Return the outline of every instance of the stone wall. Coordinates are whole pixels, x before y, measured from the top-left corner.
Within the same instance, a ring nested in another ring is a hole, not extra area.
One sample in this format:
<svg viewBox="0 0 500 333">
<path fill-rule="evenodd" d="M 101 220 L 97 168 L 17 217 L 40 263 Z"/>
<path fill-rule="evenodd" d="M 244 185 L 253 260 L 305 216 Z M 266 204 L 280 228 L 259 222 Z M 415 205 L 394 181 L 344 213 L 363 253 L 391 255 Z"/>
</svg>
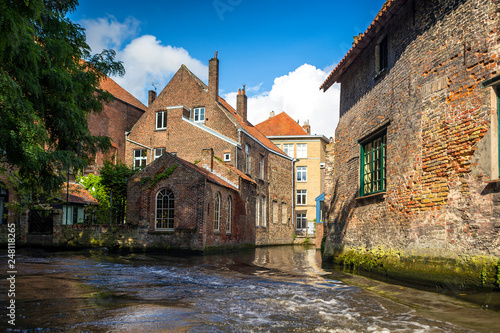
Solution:
<svg viewBox="0 0 500 333">
<path fill-rule="evenodd" d="M 375 73 L 375 40 L 370 43 L 341 77 L 341 119 L 336 130 L 335 157 L 332 177 L 329 183 L 325 200 L 328 228 L 326 255 L 331 257 L 340 249 L 361 249 L 369 251 L 380 249 L 396 250 L 400 256 L 417 256 L 455 258 L 462 256 L 500 256 L 500 213 L 498 185 L 486 182 L 499 177 L 494 158 L 498 153 L 494 149 L 492 133 L 496 128 L 496 107 L 494 89 L 480 86 L 483 81 L 500 73 L 500 16 L 498 0 L 439 1 L 415 0 L 414 5 L 403 5 L 379 33 L 388 37 L 389 66 L 384 73 Z M 360 151 L 359 140 L 383 127 L 387 130 L 386 170 L 387 184 L 385 193 L 359 198 Z"/>
</svg>

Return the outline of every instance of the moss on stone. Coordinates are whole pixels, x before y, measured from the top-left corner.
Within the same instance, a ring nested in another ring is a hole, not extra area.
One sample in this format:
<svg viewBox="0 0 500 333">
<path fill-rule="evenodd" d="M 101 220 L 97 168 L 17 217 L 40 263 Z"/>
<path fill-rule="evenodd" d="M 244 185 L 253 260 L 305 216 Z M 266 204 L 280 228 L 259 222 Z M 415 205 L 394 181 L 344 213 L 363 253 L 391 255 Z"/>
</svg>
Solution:
<svg viewBox="0 0 500 333">
<path fill-rule="evenodd" d="M 432 287 L 467 289 L 500 289 L 500 260 L 494 257 L 480 256 L 471 256 L 451 258 L 447 258 L 430 255 L 416 255 L 404 253 L 393 249 L 375 248 L 371 249 L 363 248 L 341 248 L 331 257 L 333 262 L 353 272 L 362 271 L 369 272 L 397 280 Z"/>
</svg>

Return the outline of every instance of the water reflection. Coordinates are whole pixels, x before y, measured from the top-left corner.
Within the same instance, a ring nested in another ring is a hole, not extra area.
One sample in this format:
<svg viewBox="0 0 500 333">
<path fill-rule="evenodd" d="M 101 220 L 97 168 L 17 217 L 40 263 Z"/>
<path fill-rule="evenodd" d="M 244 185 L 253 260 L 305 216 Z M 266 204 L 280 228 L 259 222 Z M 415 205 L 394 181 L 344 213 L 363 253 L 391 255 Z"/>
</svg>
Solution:
<svg viewBox="0 0 500 333">
<path fill-rule="evenodd" d="M 472 330 L 453 324 L 451 319 L 441 320 L 422 316 L 411 307 L 388 300 L 342 282 L 342 274 L 327 272 L 321 269 L 321 258 L 315 248 L 293 247 L 271 247 L 230 254 L 192 257 L 177 257 L 157 255 L 133 254 L 122 256 L 108 253 L 102 250 L 56 253 L 39 252 L 33 253 L 28 251 L 18 256 L 18 272 L 22 273 L 18 279 L 16 301 L 18 312 L 17 330 L 104 332 L 472 332 Z M 10 328 L 3 321 L 0 328 Z M 6 262 L 4 255 L 0 260 Z"/>
</svg>

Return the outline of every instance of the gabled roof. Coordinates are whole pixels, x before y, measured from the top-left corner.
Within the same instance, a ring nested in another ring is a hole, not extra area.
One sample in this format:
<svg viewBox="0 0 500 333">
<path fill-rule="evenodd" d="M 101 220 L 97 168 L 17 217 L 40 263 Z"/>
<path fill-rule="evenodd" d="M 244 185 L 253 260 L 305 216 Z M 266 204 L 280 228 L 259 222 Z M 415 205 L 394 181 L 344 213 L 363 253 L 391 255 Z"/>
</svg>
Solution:
<svg viewBox="0 0 500 333">
<path fill-rule="evenodd" d="M 282 155 L 287 156 L 285 153 L 269 140 L 266 136 L 250 123 L 247 121 L 245 122 L 241 116 L 226 102 L 223 98 L 219 97 L 218 101 L 229 113 L 233 115 L 236 121 L 238 122 L 242 129 L 259 141 L 267 148 L 277 153 Z"/>
<path fill-rule="evenodd" d="M 383 27 L 387 24 L 401 6 L 405 4 L 408 0 L 387 0 L 384 4 L 381 9 L 365 32 L 358 37 L 348 52 L 331 73 L 320 87 L 324 91 L 328 90 L 335 82 L 339 82 L 342 75 L 347 69 L 370 43 L 374 39 L 378 36 Z"/>
<path fill-rule="evenodd" d="M 201 174 L 203 176 L 209 181 L 215 184 L 231 189 L 235 191 L 238 191 L 238 189 L 228 182 L 215 174 L 204 168 L 198 166 L 185 160 L 173 155 L 166 153 L 173 157 L 180 162 L 185 166 L 194 171 Z"/>
<path fill-rule="evenodd" d="M 144 111 L 148 108 L 141 102 L 136 98 L 124 89 L 113 80 L 109 77 L 105 77 L 100 83 L 100 88 L 109 92 L 116 98 L 123 101 Z"/>
<path fill-rule="evenodd" d="M 309 134 L 295 121 L 285 112 L 283 112 L 256 125 L 255 127 L 266 136 L 286 136 L 305 135 Z"/>
<path fill-rule="evenodd" d="M 59 199 L 64 202 L 66 202 L 87 205 L 92 204 L 96 205 L 100 203 L 81 185 L 76 183 L 69 183 L 69 188 L 67 183 L 63 183 L 60 192 Z"/>
</svg>

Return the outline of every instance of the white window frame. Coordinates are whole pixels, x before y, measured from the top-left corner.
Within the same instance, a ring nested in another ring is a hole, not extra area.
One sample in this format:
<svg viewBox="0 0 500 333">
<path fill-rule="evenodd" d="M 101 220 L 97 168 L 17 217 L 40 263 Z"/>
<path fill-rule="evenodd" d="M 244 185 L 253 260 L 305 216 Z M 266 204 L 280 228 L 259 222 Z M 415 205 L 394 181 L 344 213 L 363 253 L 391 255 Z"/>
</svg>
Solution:
<svg viewBox="0 0 500 333">
<path fill-rule="evenodd" d="M 297 158 L 307 158 L 307 143 L 301 143 L 296 145 L 297 147 Z"/>
<path fill-rule="evenodd" d="M 307 213 L 297 213 L 296 216 L 296 230 L 303 230 L 307 229 Z M 299 228 L 299 224 L 300 222 L 301 226 Z"/>
<path fill-rule="evenodd" d="M 245 157 L 246 161 L 245 166 L 245 172 L 246 174 L 250 174 L 251 165 L 250 156 L 250 147 L 247 143 L 245 146 Z"/>
<path fill-rule="evenodd" d="M 224 161 L 226 162 L 230 162 L 231 160 L 231 154 L 229 153 L 224 153 Z"/>
<path fill-rule="evenodd" d="M 290 157 L 294 157 L 294 144 L 283 144 L 283 152 L 284 152 Z"/>
<path fill-rule="evenodd" d="M 256 227 L 259 227 L 260 219 L 260 201 L 258 197 L 257 196 L 256 205 L 256 218 L 255 223 Z"/>
<path fill-rule="evenodd" d="M 307 167 L 305 166 L 298 166 L 296 172 L 296 181 L 299 182 L 307 182 Z"/>
<path fill-rule="evenodd" d="M 296 190 L 296 205 L 298 206 L 302 206 L 307 205 L 307 190 L 305 189 L 298 189 L 300 190 Z"/>
<path fill-rule="evenodd" d="M 155 148 L 154 151 L 154 160 L 158 159 L 160 157 L 165 153 L 166 149 L 167 148 L 161 147 L 157 148 Z M 158 152 L 159 151 L 162 153 L 158 154 Z"/>
<path fill-rule="evenodd" d="M 162 130 L 167 128 L 167 111 L 158 111 L 160 112 L 156 112 L 156 129 L 158 130 Z"/>
<path fill-rule="evenodd" d="M 199 108 L 194 108 L 193 113 L 193 121 L 197 123 L 205 123 L 205 107 L 197 107 Z"/>
<path fill-rule="evenodd" d="M 155 230 L 173 231 L 175 226 L 175 197 L 173 193 L 174 192 L 167 188 L 163 188 L 158 191 L 156 195 L 155 208 Z M 160 194 L 162 194 L 162 207 L 158 207 L 158 198 Z M 163 207 L 164 202 L 163 199 L 165 197 L 167 197 L 167 207 Z M 161 217 L 159 217 L 159 210 L 161 210 Z M 168 214 L 165 218 L 165 211 Z M 172 202 L 172 206 L 169 205 L 170 202 Z M 158 227 L 159 224 L 162 227 Z"/>
<path fill-rule="evenodd" d="M 147 150 L 145 149 L 135 149 L 134 152 L 134 169 L 139 169 L 147 165 Z M 139 162 L 139 166 L 138 167 L 137 162 Z"/>
<path fill-rule="evenodd" d="M 262 211 L 261 218 L 261 226 L 265 228 L 266 226 L 267 228 L 267 223 L 266 219 L 267 219 L 266 213 L 267 203 L 266 197 L 262 196 L 261 199 L 261 207 Z"/>
</svg>

